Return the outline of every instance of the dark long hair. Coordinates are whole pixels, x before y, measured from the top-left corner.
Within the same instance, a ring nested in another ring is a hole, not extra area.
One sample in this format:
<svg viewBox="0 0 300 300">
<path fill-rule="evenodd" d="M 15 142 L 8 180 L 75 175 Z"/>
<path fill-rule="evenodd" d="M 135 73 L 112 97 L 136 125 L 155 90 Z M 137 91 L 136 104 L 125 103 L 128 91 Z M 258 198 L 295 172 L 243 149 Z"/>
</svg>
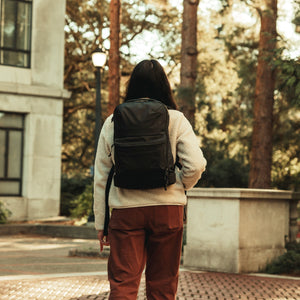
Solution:
<svg viewBox="0 0 300 300">
<path fill-rule="evenodd" d="M 161 101 L 163 103 L 170 108 L 177 109 L 176 103 L 173 97 L 169 81 L 163 68 L 158 61 L 154 60 L 143 60 L 135 66 L 128 83 L 126 95 L 124 101 L 127 101 L 131 99 L 145 98 L 149 98 Z"/>
</svg>

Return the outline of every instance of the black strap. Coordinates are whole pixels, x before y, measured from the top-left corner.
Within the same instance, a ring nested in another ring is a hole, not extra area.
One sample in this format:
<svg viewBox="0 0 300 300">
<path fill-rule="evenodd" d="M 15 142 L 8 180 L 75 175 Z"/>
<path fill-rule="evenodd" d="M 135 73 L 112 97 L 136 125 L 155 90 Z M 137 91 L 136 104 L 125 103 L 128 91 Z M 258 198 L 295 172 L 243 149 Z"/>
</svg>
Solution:
<svg viewBox="0 0 300 300">
<path fill-rule="evenodd" d="M 104 229 L 104 236 L 107 236 L 108 234 L 108 226 L 110 217 L 109 204 L 109 193 L 113 177 L 114 171 L 114 165 L 113 165 L 109 173 L 106 185 L 105 192 L 105 212 Z"/>
<path fill-rule="evenodd" d="M 185 224 L 187 220 L 187 205 L 185 205 L 184 207 L 184 211 L 183 220 Z M 182 169 L 182 165 L 179 161 L 179 158 L 177 154 L 176 158 L 175 167 L 176 165 L 179 169 L 180 170 Z M 185 194 L 187 193 L 185 190 Z"/>
<path fill-rule="evenodd" d="M 177 166 L 179 169 L 180 171 L 182 169 L 182 165 L 179 161 L 179 159 L 178 155 L 176 155 L 176 159 L 175 166 Z"/>
</svg>

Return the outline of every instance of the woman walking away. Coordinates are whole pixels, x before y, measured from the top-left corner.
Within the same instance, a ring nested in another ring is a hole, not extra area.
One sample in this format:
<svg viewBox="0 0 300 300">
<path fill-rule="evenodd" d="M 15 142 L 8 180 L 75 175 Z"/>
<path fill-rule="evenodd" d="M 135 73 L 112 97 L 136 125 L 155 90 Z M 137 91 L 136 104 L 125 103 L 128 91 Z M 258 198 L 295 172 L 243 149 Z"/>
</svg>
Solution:
<svg viewBox="0 0 300 300">
<path fill-rule="evenodd" d="M 177 110 L 168 79 L 161 65 L 155 60 L 145 60 L 137 64 L 130 77 L 124 102 L 113 115 L 109 116 L 104 123 L 99 139 L 95 164 L 94 187 L 94 204 L 95 226 L 98 231 L 101 252 L 104 245 L 110 245 L 110 254 L 108 262 L 108 277 L 110 284 L 110 294 L 109 299 L 136 300 L 142 273 L 145 267 L 146 289 L 147 299 L 156 300 L 174 300 L 176 296 L 181 250 L 183 227 L 183 210 L 187 200 L 185 191 L 191 189 L 197 183 L 205 169 L 206 162 L 196 137 L 190 124 L 183 114 Z M 114 164 L 114 177 L 109 194 L 109 206 L 111 210 L 111 217 L 107 236 L 104 235 L 105 201 L 105 192 L 108 176 Z M 156 136 L 156 130 L 160 124 L 166 124 L 166 134 L 161 130 Z M 163 110 L 167 112 L 167 117 L 162 122 L 160 117 L 155 119 L 158 113 L 164 114 Z M 155 164 L 161 165 L 170 164 L 161 170 L 154 169 Z M 128 129 L 118 123 L 121 118 L 128 125 Z M 134 171 L 125 169 L 133 166 Z M 132 113 L 132 108 L 136 109 L 136 113 Z M 147 164 L 152 169 L 146 170 Z M 142 138 L 138 135 L 144 131 Z M 161 142 L 153 142 L 154 138 Z M 136 147 L 143 145 L 140 150 Z"/>
</svg>

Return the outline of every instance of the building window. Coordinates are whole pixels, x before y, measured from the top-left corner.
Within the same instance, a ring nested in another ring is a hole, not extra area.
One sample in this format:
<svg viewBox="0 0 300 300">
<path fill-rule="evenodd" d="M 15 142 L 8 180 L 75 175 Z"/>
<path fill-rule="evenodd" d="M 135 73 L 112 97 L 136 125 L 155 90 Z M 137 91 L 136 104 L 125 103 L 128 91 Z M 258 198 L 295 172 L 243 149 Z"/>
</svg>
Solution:
<svg viewBox="0 0 300 300">
<path fill-rule="evenodd" d="M 24 115 L 4 112 L 0 112 L 0 196 L 21 196 L 22 192 L 22 175 L 23 155 L 24 133 Z"/>
<path fill-rule="evenodd" d="M 30 63 L 31 41 L 32 0 L 0 0 L 0 64 L 21 67 L 30 68 Z"/>
</svg>

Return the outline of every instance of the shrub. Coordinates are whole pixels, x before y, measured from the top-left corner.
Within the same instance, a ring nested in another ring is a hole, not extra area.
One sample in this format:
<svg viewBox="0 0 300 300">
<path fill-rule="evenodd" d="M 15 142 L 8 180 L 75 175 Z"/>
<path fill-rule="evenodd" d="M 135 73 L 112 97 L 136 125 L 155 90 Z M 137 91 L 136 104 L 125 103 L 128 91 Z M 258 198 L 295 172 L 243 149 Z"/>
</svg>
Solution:
<svg viewBox="0 0 300 300">
<path fill-rule="evenodd" d="M 3 224 L 7 222 L 8 217 L 12 214 L 11 211 L 10 211 L 6 208 L 5 208 L 3 203 L 1 201 L 0 203 L 0 224 Z"/>
<path fill-rule="evenodd" d="M 299 254 L 300 254 L 300 243 L 294 242 L 288 242 L 286 245 L 287 252 L 288 251 L 294 251 Z"/>
<path fill-rule="evenodd" d="M 210 161 L 208 159 L 209 165 L 206 170 L 203 174 L 201 179 L 196 186 L 203 187 L 238 187 L 243 188 L 247 187 L 248 183 L 248 179 L 249 167 L 244 165 L 239 161 L 234 159 L 228 158 L 221 158 L 223 159 L 218 159 Z"/>
<path fill-rule="evenodd" d="M 294 243 L 289 243 L 286 245 L 287 251 L 286 253 L 273 260 L 270 264 L 267 265 L 265 270 L 263 271 L 270 274 L 283 274 L 300 275 L 300 243 L 292 242 Z"/>
<path fill-rule="evenodd" d="M 71 211 L 75 208 L 76 203 L 75 205 L 74 201 L 77 197 L 83 193 L 87 185 L 89 185 L 93 182 L 91 177 L 82 176 L 78 175 L 70 178 L 66 176 L 62 176 L 61 183 L 61 196 L 60 211 L 60 215 L 66 216 L 70 216 L 71 215 Z"/>
<path fill-rule="evenodd" d="M 71 202 L 73 208 L 71 210 L 71 216 L 75 218 L 81 218 L 90 216 L 92 214 L 93 198 L 93 186 L 94 185 L 90 184 L 85 187 L 85 188 L 82 194 L 81 194 Z"/>
</svg>

